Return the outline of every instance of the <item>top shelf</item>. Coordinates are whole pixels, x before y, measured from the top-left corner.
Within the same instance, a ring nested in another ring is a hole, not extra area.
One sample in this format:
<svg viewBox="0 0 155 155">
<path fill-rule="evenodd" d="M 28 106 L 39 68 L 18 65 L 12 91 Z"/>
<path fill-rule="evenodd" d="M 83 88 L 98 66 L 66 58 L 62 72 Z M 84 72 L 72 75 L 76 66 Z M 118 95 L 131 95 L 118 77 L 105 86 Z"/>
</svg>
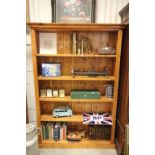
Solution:
<svg viewBox="0 0 155 155">
<path fill-rule="evenodd" d="M 101 31 L 116 31 L 124 29 L 126 25 L 124 24 L 90 24 L 92 23 L 88 24 L 66 24 L 50 23 L 27 23 L 27 24 L 29 27 L 38 31 L 51 31 L 49 32 L 56 31 L 96 31 L 94 32 Z"/>
<path fill-rule="evenodd" d="M 87 54 L 83 55 L 79 55 L 67 54 L 36 54 L 33 56 L 42 57 L 82 57 L 80 58 L 89 57 L 93 57 L 91 58 L 96 57 L 110 58 L 116 58 L 116 55 L 91 55 Z"/>
</svg>

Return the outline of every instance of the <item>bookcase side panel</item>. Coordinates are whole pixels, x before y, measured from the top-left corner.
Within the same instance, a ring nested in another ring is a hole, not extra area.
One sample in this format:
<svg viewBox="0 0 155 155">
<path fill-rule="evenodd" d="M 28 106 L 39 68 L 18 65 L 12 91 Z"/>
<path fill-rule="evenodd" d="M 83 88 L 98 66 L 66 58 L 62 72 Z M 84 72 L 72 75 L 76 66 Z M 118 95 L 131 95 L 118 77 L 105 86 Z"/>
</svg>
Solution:
<svg viewBox="0 0 155 155">
<path fill-rule="evenodd" d="M 34 79 L 35 96 L 36 100 L 36 109 L 37 123 L 37 127 L 40 128 L 40 109 L 39 94 L 39 87 L 37 78 L 38 76 L 37 61 L 37 57 L 35 55 L 37 52 L 37 39 L 38 41 L 37 36 L 37 32 L 33 29 L 31 29 L 32 46 L 32 61 L 33 65 Z M 38 135 L 39 143 L 41 142 L 41 136 L 40 134 Z"/>
<path fill-rule="evenodd" d="M 119 76 L 120 63 L 121 53 L 122 40 L 123 30 L 119 30 L 118 33 L 117 39 L 116 52 L 116 60 L 114 72 L 115 77 L 114 86 L 114 98 L 112 110 L 112 116 L 114 120 L 113 122 L 111 136 L 111 143 L 114 143 L 115 132 L 115 128 L 116 114 L 117 104 L 118 92 Z"/>
</svg>

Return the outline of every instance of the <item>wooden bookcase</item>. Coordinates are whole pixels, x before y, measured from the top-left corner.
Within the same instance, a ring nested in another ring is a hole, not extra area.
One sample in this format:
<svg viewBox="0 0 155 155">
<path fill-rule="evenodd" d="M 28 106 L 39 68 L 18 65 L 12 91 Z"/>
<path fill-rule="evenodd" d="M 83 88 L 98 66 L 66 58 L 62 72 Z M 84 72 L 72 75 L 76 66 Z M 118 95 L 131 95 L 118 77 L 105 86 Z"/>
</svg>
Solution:
<svg viewBox="0 0 155 155">
<path fill-rule="evenodd" d="M 56 142 L 51 140 L 42 140 L 41 135 L 41 131 L 38 135 L 39 141 L 39 147 L 60 148 L 111 148 L 115 147 L 114 141 L 115 133 L 115 126 L 117 103 L 118 90 L 119 74 L 121 51 L 121 47 L 123 30 L 125 26 L 120 24 L 50 24 L 32 23 L 28 23 L 28 25 L 31 29 L 32 45 L 32 53 L 33 61 L 34 77 L 35 91 L 36 101 L 37 121 L 37 125 L 39 129 L 41 126 L 41 122 L 48 121 L 59 122 L 78 123 L 82 123 L 82 112 L 109 112 L 111 113 L 113 125 L 111 127 L 111 135 L 109 140 L 90 140 L 86 138 L 81 141 L 77 143 L 71 143 L 67 141 L 60 141 Z M 90 54 L 78 55 L 72 54 L 72 38 L 71 36 L 73 32 L 77 32 L 78 36 L 83 35 L 88 35 L 92 42 L 93 48 L 98 50 L 102 41 L 105 41 L 116 48 L 116 55 L 97 55 L 99 54 L 91 55 Z M 39 32 L 57 33 L 57 54 L 39 54 Z M 41 62 L 52 62 L 61 63 L 62 72 L 62 76 L 58 77 L 41 77 Z M 70 95 L 71 89 L 98 89 L 102 96 L 100 99 L 71 99 Z M 95 77 L 83 76 L 77 76 L 73 78 L 71 71 L 73 67 L 76 69 L 81 68 L 86 70 L 90 70 L 93 68 L 98 71 L 102 71 L 104 66 L 108 66 L 109 72 L 109 76 L 99 76 Z M 40 89 L 46 88 L 59 89 L 65 89 L 65 98 L 44 98 L 40 97 Z M 67 105 L 71 106 L 73 111 L 73 116 L 71 117 L 53 118 L 51 114 L 53 109 L 60 106 L 65 106 Z M 113 98 L 109 98 L 105 97 L 105 85 L 111 83 L 114 87 Z"/>
</svg>

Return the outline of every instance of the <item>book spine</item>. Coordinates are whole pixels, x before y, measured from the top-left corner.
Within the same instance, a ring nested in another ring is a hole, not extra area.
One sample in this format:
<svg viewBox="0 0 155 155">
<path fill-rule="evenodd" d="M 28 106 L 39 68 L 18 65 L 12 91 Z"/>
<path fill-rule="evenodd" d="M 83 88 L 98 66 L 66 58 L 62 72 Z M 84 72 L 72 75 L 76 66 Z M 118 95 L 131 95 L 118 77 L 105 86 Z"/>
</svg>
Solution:
<svg viewBox="0 0 155 155">
<path fill-rule="evenodd" d="M 46 140 L 50 139 L 49 138 L 49 124 L 47 123 L 45 127 L 46 136 Z"/>
<path fill-rule="evenodd" d="M 41 124 L 41 136 L 42 142 L 44 140 L 43 137 L 43 124 Z"/>
<path fill-rule="evenodd" d="M 42 130 L 43 140 L 47 139 L 46 138 L 46 136 L 45 125 L 42 126 Z"/>
<path fill-rule="evenodd" d="M 51 139 L 54 139 L 53 134 L 54 130 L 53 129 L 54 125 L 52 123 L 51 128 Z"/>
<path fill-rule="evenodd" d="M 49 125 L 49 139 L 53 139 L 51 138 L 52 136 L 52 127 L 51 129 L 52 124 L 50 122 Z"/>
<path fill-rule="evenodd" d="M 67 131 L 67 127 L 65 123 L 63 126 L 63 140 L 66 140 Z"/>
<path fill-rule="evenodd" d="M 60 140 L 59 139 L 59 127 L 60 126 L 56 125 L 54 127 L 53 137 L 54 135 L 53 139 L 56 141 Z"/>
<path fill-rule="evenodd" d="M 63 129 L 61 125 L 60 127 L 60 131 L 59 129 L 60 133 L 60 140 L 63 140 Z"/>
</svg>

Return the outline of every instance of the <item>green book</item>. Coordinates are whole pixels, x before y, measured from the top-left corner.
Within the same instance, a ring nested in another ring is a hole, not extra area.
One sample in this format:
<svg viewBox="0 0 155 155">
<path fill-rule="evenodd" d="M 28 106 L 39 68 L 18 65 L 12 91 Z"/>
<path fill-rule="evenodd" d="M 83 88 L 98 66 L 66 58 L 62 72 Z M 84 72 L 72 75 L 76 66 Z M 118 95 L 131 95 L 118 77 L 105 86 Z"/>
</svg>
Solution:
<svg viewBox="0 0 155 155">
<path fill-rule="evenodd" d="M 49 140 L 49 123 L 47 123 L 46 126 L 46 140 Z"/>
<path fill-rule="evenodd" d="M 43 123 L 42 128 L 42 137 L 44 141 L 46 139 L 46 135 L 45 126 Z"/>
</svg>

